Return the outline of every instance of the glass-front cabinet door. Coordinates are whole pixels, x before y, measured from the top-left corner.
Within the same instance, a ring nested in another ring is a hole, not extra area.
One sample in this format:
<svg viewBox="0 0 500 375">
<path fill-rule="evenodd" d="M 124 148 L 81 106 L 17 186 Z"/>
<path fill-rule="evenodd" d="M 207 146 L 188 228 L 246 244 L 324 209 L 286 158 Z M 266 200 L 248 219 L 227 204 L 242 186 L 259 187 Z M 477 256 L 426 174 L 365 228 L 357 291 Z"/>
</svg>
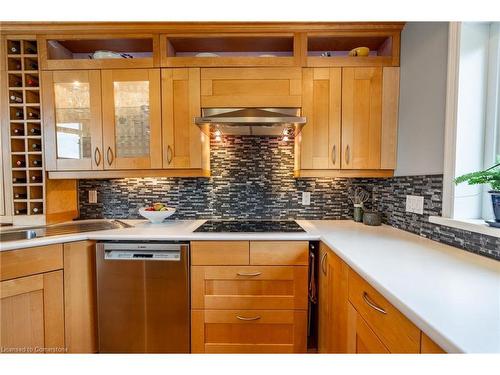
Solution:
<svg viewBox="0 0 500 375">
<path fill-rule="evenodd" d="M 133 70 L 102 70 L 103 133 L 104 163 L 104 169 L 147 169 L 162 168 L 161 133 L 161 108 L 160 85 L 160 69 L 135 69 Z"/>
<path fill-rule="evenodd" d="M 63 71 L 43 72 L 42 81 L 42 87 L 45 129 L 45 159 L 47 170 L 99 170 L 104 168 L 104 157 L 102 143 L 101 97 L 100 73 L 97 69 L 86 71 Z"/>
</svg>

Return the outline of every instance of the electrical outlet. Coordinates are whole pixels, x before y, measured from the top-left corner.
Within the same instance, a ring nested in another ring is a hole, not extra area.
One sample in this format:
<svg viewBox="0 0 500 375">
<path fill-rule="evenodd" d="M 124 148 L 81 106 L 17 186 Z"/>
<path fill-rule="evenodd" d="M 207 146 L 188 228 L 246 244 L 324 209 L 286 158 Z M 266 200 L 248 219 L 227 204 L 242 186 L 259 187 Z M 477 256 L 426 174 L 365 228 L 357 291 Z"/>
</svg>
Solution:
<svg viewBox="0 0 500 375">
<path fill-rule="evenodd" d="M 310 205 L 310 199 L 311 193 L 309 192 L 302 192 L 302 205 Z"/>
<path fill-rule="evenodd" d="M 423 214 L 424 201 L 424 197 L 420 196 L 407 195 L 406 198 L 406 212 L 416 213 L 419 214 Z"/>
<path fill-rule="evenodd" d="M 90 204 L 96 204 L 97 202 L 97 191 L 95 190 L 89 190 L 88 193 L 88 199 Z"/>
</svg>

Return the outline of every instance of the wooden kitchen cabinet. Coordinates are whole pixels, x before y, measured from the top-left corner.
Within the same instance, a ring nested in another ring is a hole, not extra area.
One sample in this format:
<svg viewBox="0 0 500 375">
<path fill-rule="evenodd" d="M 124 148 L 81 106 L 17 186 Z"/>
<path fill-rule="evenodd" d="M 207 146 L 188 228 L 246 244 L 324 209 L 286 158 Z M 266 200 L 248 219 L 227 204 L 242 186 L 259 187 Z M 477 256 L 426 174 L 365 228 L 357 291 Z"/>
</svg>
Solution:
<svg viewBox="0 0 500 375">
<path fill-rule="evenodd" d="M 210 140 L 194 122 L 194 118 L 201 115 L 200 94 L 200 68 L 186 68 L 184 69 L 162 69 L 162 128 L 163 150 L 163 168 L 171 169 L 182 168 L 193 168 L 209 170 L 209 144 Z"/>
<path fill-rule="evenodd" d="M 191 348 L 193 353 L 304 353 L 307 349 L 307 327 L 309 254 L 307 241 L 192 241 L 191 246 Z"/>
<path fill-rule="evenodd" d="M 349 301 L 363 319 L 388 350 L 392 353 L 420 353 L 420 339 L 421 331 L 369 284 L 355 272 L 349 269 L 348 287 L 349 293 Z M 352 335 L 351 331 L 348 335 Z"/>
<path fill-rule="evenodd" d="M 63 248 L 64 260 L 64 296 L 65 340 L 68 353 L 96 353 L 98 349 L 97 341 L 96 290 L 95 258 L 96 254 L 95 242 L 91 241 L 81 241 L 77 242 L 65 243 Z"/>
<path fill-rule="evenodd" d="M 343 68 L 342 81 L 342 156 L 341 169 L 395 169 L 396 157 L 399 87 L 399 67 L 363 67 L 361 68 Z"/>
<path fill-rule="evenodd" d="M 302 72 L 300 67 L 283 67 L 281 68 L 201 68 L 201 107 L 232 107 L 236 108 L 243 107 L 302 107 Z"/>
<path fill-rule="evenodd" d="M 319 308 L 318 323 L 318 351 L 321 353 L 347 353 L 347 331 L 348 287 L 348 274 L 349 270 L 348 266 L 325 245 L 321 242 L 320 247 L 318 286 L 319 300 L 318 304 Z"/>
<path fill-rule="evenodd" d="M 160 69 L 126 69 L 124 70 L 105 70 L 101 71 L 102 79 L 103 136 L 104 162 L 105 169 L 153 169 L 162 167 L 161 134 L 161 112 Z"/>
<path fill-rule="evenodd" d="M 399 90 L 399 67 L 347 67 L 343 68 L 303 68 L 303 110 L 308 122 L 295 140 L 295 175 L 305 177 L 379 177 L 390 176 L 396 167 Z"/>
<path fill-rule="evenodd" d="M 32 353 L 55 352 L 65 352 L 63 278 L 61 245 L 50 245 L 36 248 L 7 251 L 0 253 L 1 260 L 0 305 L 0 346 L 4 352 L 23 352 Z M 47 251 L 47 258 L 44 260 L 44 251 Z"/>
<path fill-rule="evenodd" d="M 307 118 L 307 123 L 302 130 L 297 139 L 300 149 L 300 169 L 340 169 L 341 138 L 341 108 L 342 98 L 341 94 L 342 74 L 341 68 L 304 68 L 302 85 L 303 89 L 303 116 Z"/>
<path fill-rule="evenodd" d="M 429 337 L 425 334 L 426 333 L 421 332 L 421 344 L 420 353 L 425 354 L 446 354 L 446 352 Z"/>
<path fill-rule="evenodd" d="M 353 354 L 389 354 L 390 352 L 353 306 L 349 302 L 348 307 L 348 330 L 347 345 L 348 353 Z"/>
<path fill-rule="evenodd" d="M 42 71 L 42 84 L 45 148 L 45 169 L 51 171 L 60 170 L 102 170 L 104 166 L 102 136 L 101 101 L 101 73 L 97 70 L 77 70 L 73 71 Z"/>
</svg>

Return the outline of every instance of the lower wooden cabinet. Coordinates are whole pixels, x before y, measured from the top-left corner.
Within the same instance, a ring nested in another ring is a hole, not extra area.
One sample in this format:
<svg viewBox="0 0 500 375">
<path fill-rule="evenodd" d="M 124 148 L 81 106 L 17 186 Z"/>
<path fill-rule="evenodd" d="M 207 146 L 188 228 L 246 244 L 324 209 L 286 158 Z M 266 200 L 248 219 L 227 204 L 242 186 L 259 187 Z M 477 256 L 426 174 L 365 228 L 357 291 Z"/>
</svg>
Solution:
<svg viewBox="0 0 500 375">
<path fill-rule="evenodd" d="M 64 244 L 64 290 L 65 336 L 66 346 L 69 353 L 96 353 L 98 350 L 97 339 L 97 332 L 95 270 L 95 259 L 96 253 L 95 242 L 91 241 L 81 241 Z"/>
<path fill-rule="evenodd" d="M 349 302 L 348 307 L 348 327 L 347 348 L 349 353 L 364 354 L 389 354 L 390 352 L 361 316 Z"/>
<path fill-rule="evenodd" d="M 65 352 L 64 329 L 63 270 L 58 270 L 0 282 L 0 298 L 1 318 L 0 325 L 1 329 L 0 342 L 0 347 L 3 353 L 54 353 Z"/>
<path fill-rule="evenodd" d="M 192 310 L 192 353 L 302 353 L 306 351 L 307 331 L 307 310 Z"/>
<path fill-rule="evenodd" d="M 308 241 L 192 241 L 191 246 L 191 348 L 193 353 L 304 353 L 307 349 L 308 269 Z"/>
<path fill-rule="evenodd" d="M 319 353 L 347 353 L 347 309 L 348 305 L 347 301 L 348 289 L 348 266 L 325 245 L 321 243 L 320 248 L 320 252 L 318 276 L 319 285 L 318 290 L 319 297 L 318 334 L 318 349 Z"/>
</svg>

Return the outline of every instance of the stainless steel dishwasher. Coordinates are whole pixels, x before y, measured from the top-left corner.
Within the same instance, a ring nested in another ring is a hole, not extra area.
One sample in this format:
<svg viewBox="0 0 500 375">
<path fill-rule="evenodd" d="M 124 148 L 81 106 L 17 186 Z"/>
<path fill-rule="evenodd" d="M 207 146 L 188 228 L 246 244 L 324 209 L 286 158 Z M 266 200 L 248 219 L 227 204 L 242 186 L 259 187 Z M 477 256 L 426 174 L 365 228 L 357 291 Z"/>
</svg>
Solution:
<svg viewBox="0 0 500 375">
<path fill-rule="evenodd" d="M 190 353 L 190 305 L 189 282 L 189 243 L 151 241 L 147 242 L 113 242 L 98 242 L 96 260 L 99 352 L 104 353 Z"/>
</svg>

